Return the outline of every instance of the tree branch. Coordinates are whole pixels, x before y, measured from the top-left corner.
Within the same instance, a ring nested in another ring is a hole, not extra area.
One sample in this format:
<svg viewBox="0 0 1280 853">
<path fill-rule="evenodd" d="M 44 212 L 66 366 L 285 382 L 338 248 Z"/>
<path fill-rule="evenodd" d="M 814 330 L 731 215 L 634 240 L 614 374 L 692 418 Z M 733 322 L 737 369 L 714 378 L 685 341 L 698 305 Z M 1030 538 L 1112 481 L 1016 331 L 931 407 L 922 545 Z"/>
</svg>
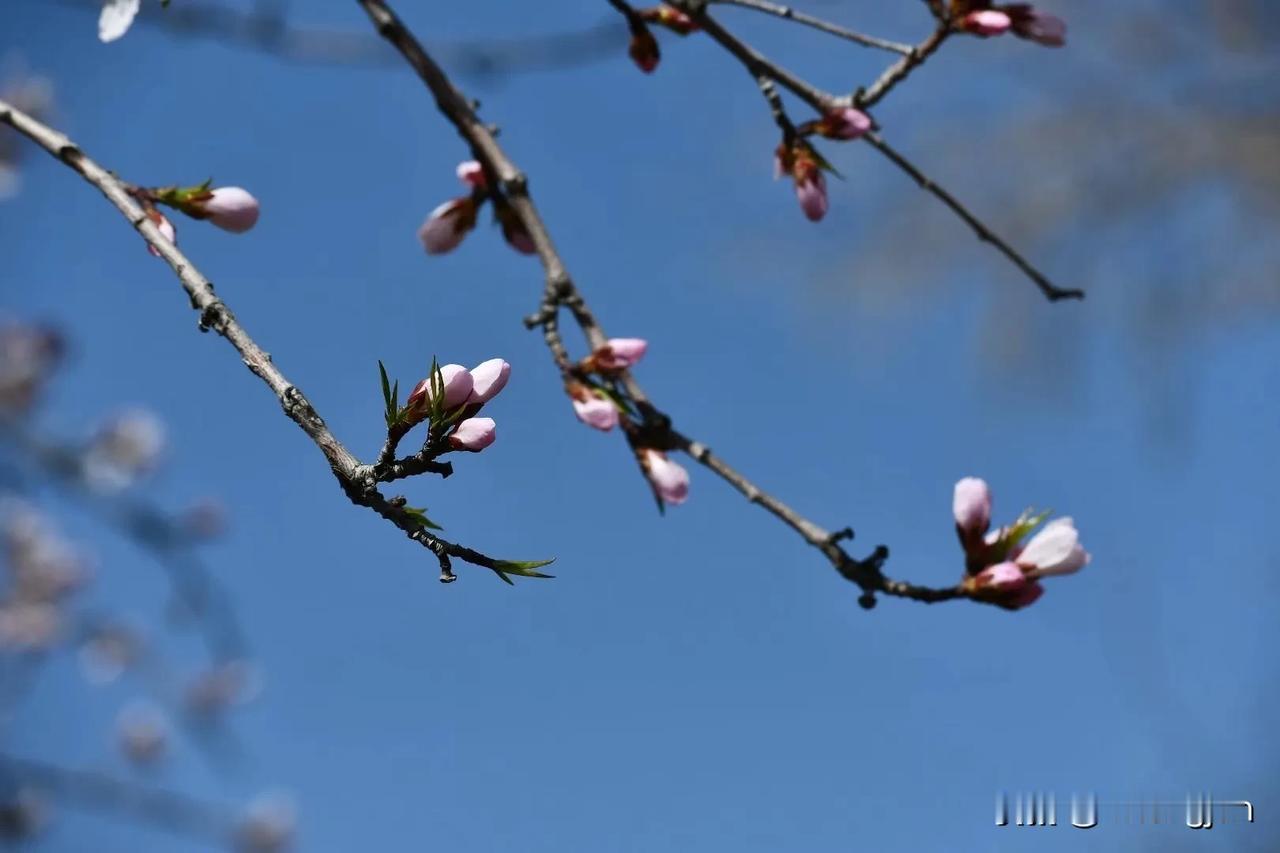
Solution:
<svg viewBox="0 0 1280 853">
<path fill-rule="evenodd" d="M 521 223 L 532 236 L 546 275 L 546 290 L 539 311 L 524 321 L 530 328 L 554 323 L 560 305 L 569 308 L 593 352 L 608 339 L 568 274 L 529 193 L 527 179 L 503 151 L 489 129 L 443 71 L 383 0 L 357 0 L 381 35 L 394 44 L 432 92 L 442 115 L 455 127 L 491 179 L 489 185 L 502 187 Z M 652 404 L 631 373 L 623 370 L 616 377 L 641 414 L 641 423 L 631 425 L 628 441 L 649 440 L 665 449 L 681 450 L 720 477 L 750 500 L 772 514 L 820 551 L 843 577 L 859 586 L 864 592 L 859 600 L 864 607 L 874 606 L 876 592 L 931 603 L 967 596 L 962 587 L 927 588 L 892 580 L 881 572 L 889 551 L 881 545 L 865 560 L 855 559 L 840 546 L 840 540 L 851 537 L 852 531 L 829 532 L 755 485 L 701 444 L 671 428 L 671 418 Z M 562 375 L 572 371 L 558 334 L 548 337 L 548 346 Z"/>
<path fill-rule="evenodd" d="M 864 34 L 799 11 L 789 6 L 773 3 L 766 0 L 708 0 L 712 3 L 738 6 L 796 22 L 834 36 L 851 41 L 864 46 L 885 50 L 908 56 L 915 50 L 912 46 Z"/>
<path fill-rule="evenodd" d="M 729 32 L 706 12 L 707 0 L 670 0 L 671 5 L 695 18 L 707 34 L 740 62 L 755 79 L 770 78 L 808 104 L 821 115 L 844 106 L 867 107 L 878 102 L 940 47 L 951 32 L 950 20 L 943 18 L 932 35 L 889 68 L 869 88 L 860 89 L 850 96 L 840 97 L 816 87 L 764 56 Z M 993 245 L 1031 279 L 1050 301 L 1084 298 L 1083 290 L 1059 288 L 948 192 L 926 176 L 904 157 L 889 146 L 875 133 L 862 137 L 898 167 L 906 172 L 974 229 L 980 239 Z M 779 104 L 770 99 L 771 111 L 777 121 Z"/>
<path fill-rule="evenodd" d="M 213 285 L 175 245 L 166 239 L 129 192 L 127 185 L 91 159 L 65 135 L 41 123 L 6 102 L 0 100 L 0 123 L 7 124 L 46 150 L 98 189 L 173 269 L 199 316 L 199 329 L 215 331 L 232 345 L 248 368 L 273 392 L 284 411 L 321 451 L 344 492 L 353 503 L 372 509 L 436 555 L 441 567 L 442 582 L 455 580 L 449 561 L 450 556 L 492 569 L 495 564 L 507 564 L 437 537 L 427 531 L 419 519 L 400 502 L 389 500 L 377 490 L 372 466 L 361 464 L 333 434 L 300 389 L 288 380 L 214 292 Z"/>
</svg>

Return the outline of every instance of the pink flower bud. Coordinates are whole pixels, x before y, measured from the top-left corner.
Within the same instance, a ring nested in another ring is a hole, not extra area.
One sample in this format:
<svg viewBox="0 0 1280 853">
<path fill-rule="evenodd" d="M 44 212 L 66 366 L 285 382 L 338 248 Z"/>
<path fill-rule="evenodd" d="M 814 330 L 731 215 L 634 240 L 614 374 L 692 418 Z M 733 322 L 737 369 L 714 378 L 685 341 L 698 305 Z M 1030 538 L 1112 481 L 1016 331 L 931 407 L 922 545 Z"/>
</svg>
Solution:
<svg viewBox="0 0 1280 853">
<path fill-rule="evenodd" d="M 824 175 L 817 164 L 807 162 L 802 165 L 797 165 L 795 172 L 795 186 L 797 198 L 806 217 L 811 221 L 820 221 L 828 211 L 828 198 Z"/>
<path fill-rule="evenodd" d="M 427 253 L 435 255 L 450 252 L 460 244 L 468 232 L 475 226 L 477 210 L 475 202 L 469 196 L 451 200 L 440 205 L 431 212 L 418 231 L 418 237 Z"/>
<path fill-rule="evenodd" d="M 147 215 L 155 224 L 163 237 L 176 246 L 177 242 L 176 237 L 176 230 L 171 221 L 163 214 L 158 211 L 152 209 L 147 211 Z M 160 252 L 152 245 L 148 242 L 147 247 L 149 252 L 156 257 L 161 257 Z"/>
<path fill-rule="evenodd" d="M 994 602 L 1007 610 L 1016 610 L 1026 607 L 1038 600 L 1043 593 L 1043 587 L 1038 582 L 1030 581 L 1019 589 Z"/>
<path fill-rule="evenodd" d="M 508 206 L 502 204 L 498 209 L 498 217 L 504 238 L 509 245 L 519 253 L 528 255 L 536 254 L 537 249 L 531 236 L 515 211 Z"/>
<path fill-rule="evenodd" d="M 602 371 L 618 371 L 632 367 L 643 357 L 647 349 L 647 340 L 632 338 L 613 338 L 586 359 L 588 369 Z"/>
<path fill-rule="evenodd" d="M 967 476 L 955 484 L 953 503 L 953 513 L 956 525 L 965 544 L 982 542 L 982 535 L 989 529 L 992 503 L 991 493 L 985 480 Z"/>
<path fill-rule="evenodd" d="M 617 406 L 594 390 L 579 385 L 570 391 L 575 414 L 581 422 L 601 431 L 609 431 L 619 424 L 619 412 Z"/>
<path fill-rule="evenodd" d="M 496 425 L 493 419 L 485 417 L 478 417 L 465 419 L 458 424 L 454 432 L 449 436 L 448 441 L 453 448 L 475 452 L 482 450 L 492 444 L 496 438 Z"/>
<path fill-rule="evenodd" d="M 689 489 L 689 474 L 683 467 L 667 458 L 665 454 L 659 451 L 646 448 L 641 451 L 641 463 L 656 494 L 662 501 L 674 505 L 682 504 L 687 500 Z"/>
<path fill-rule="evenodd" d="M 1079 535 L 1071 518 L 1065 517 L 1053 520 L 1028 541 L 1017 557 L 1017 563 L 1025 569 L 1031 579 L 1073 573 L 1086 566 L 1092 556 L 1079 544 Z"/>
<path fill-rule="evenodd" d="M 851 140 L 856 139 L 864 135 L 872 129 L 873 123 L 870 117 L 859 109 L 849 107 L 830 112 L 814 125 L 815 130 L 823 136 L 828 138 L 844 140 Z"/>
<path fill-rule="evenodd" d="M 464 367 L 456 364 L 447 364 L 439 367 L 443 390 L 442 405 L 445 410 L 453 409 L 467 401 L 473 386 L 472 374 Z M 420 381 L 411 392 L 406 401 L 406 408 L 410 410 L 411 421 L 415 423 L 425 417 L 432 404 L 433 396 L 433 377 L 429 376 Z"/>
<path fill-rule="evenodd" d="M 496 397 L 508 382 L 511 366 L 504 360 L 500 358 L 495 358 L 486 361 L 471 369 L 472 388 L 468 403 L 482 404 Z"/>
<path fill-rule="evenodd" d="M 631 39 L 628 52 L 637 67 L 645 73 L 652 73 L 658 65 L 660 60 L 660 53 L 658 43 L 647 27 L 638 23 L 633 23 L 631 31 Z"/>
<path fill-rule="evenodd" d="M 993 593 L 1005 593 L 1017 591 L 1026 585 L 1028 581 L 1022 569 L 1018 564 L 1011 562 L 1004 562 L 986 568 L 970 579 L 966 584 L 975 591 L 987 591 Z"/>
<path fill-rule="evenodd" d="M 259 219 L 259 203 L 250 193 L 240 187 L 223 187 L 211 190 L 208 198 L 194 203 L 195 207 L 216 226 L 233 233 L 242 233 L 251 229 Z"/>
<path fill-rule="evenodd" d="M 1010 17 L 1013 31 L 1016 36 L 1047 46 L 1058 47 L 1064 45 L 1067 27 L 1065 21 L 1051 14 L 1037 10 L 1032 4 L 1008 4 L 1000 8 Z"/>
<path fill-rule="evenodd" d="M 486 184 L 485 174 L 482 166 L 478 161 L 472 160 L 468 160 L 459 164 L 456 169 L 456 173 L 460 181 L 465 185 L 475 188 L 484 188 Z"/>
<path fill-rule="evenodd" d="M 1009 30 L 1012 24 L 1010 16 L 1002 11 L 991 9 L 984 9 L 968 13 L 959 23 L 959 29 L 977 36 L 986 37 L 999 35 Z"/>
</svg>

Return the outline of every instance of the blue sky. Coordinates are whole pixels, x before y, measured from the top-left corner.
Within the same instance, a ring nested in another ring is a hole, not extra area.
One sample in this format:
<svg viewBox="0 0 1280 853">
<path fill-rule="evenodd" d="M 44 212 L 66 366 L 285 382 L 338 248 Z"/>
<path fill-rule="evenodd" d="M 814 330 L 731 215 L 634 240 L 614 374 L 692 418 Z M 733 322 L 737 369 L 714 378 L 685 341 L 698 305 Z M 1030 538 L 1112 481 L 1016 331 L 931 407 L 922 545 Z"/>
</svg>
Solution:
<svg viewBox="0 0 1280 853">
<path fill-rule="evenodd" d="M 538 336 L 520 325 L 541 292 L 540 270 L 484 225 L 452 256 L 426 259 L 413 235 L 424 214 L 458 190 L 452 168 L 467 152 L 409 72 L 305 66 L 140 27 L 114 46 L 96 43 L 91 14 L 57 4 L 13 2 L 0 17 L 0 46 L 56 82 L 59 124 L 102 163 L 139 184 L 215 182 L 249 187 L 263 202 L 262 222 L 244 237 L 178 221 L 181 246 L 351 449 L 369 459 L 379 444 L 378 358 L 408 384 L 436 357 L 471 364 L 499 354 L 514 364 L 510 386 L 491 407 L 500 439 L 445 481 L 417 480 L 405 488 L 456 540 L 504 557 L 556 556 L 556 580 L 506 586 L 471 566 L 443 588 L 428 554 L 341 495 L 320 456 L 221 340 L 199 334 L 178 284 L 100 196 L 51 159 L 31 152 L 23 195 L 0 206 L 1 291 L 6 312 L 59 322 L 75 347 L 42 417 L 51 430 L 76 436 L 125 403 L 154 408 L 171 427 L 170 461 L 150 495 L 175 506 L 211 494 L 230 504 L 232 530 L 208 557 L 234 595 L 266 688 L 233 722 L 245 761 L 218 773 L 185 747 L 157 781 L 228 802 L 281 786 L 299 799 L 301 850 L 646 851 L 1024 850 L 1027 831 L 991 826 L 997 790 L 1096 791 L 1101 799 L 1180 799 L 1189 788 L 1256 802 L 1260 823 L 1193 834 L 1176 826 L 1038 830 L 1037 850 L 1265 849 L 1274 837 L 1274 611 L 1280 555 L 1274 444 L 1280 411 L 1276 270 L 1241 182 L 1209 171 L 1154 190 L 1125 182 L 1190 147 L 1195 126 L 1251 113 L 1248 55 L 1226 66 L 1207 39 L 1160 59 L 1116 50 L 1121 12 L 1083 3 L 1063 52 L 1009 40 L 965 41 L 934 59 L 875 113 L 887 135 L 1062 281 L 1091 291 L 1087 302 L 1052 305 L 867 147 L 833 148 L 832 214 L 814 227 L 768 173 L 776 133 L 749 77 L 706 42 L 665 39 L 663 66 L 646 78 L 623 57 L 581 69 L 462 80 L 523 169 L 566 262 L 610 334 L 651 340 L 638 377 L 677 424 L 822 525 L 857 529 L 856 554 L 886 542 L 891 575 L 942 586 L 962 571 L 950 519 L 951 483 L 971 473 L 991 481 L 1000 518 L 1032 504 L 1075 516 L 1094 563 L 1023 612 L 885 600 L 869 614 L 818 554 L 704 471 L 694 469 L 691 501 L 659 518 L 621 439 L 576 423 Z M 47 670 L 29 707 L 6 727 L 7 749 L 125 773 L 110 747 L 110 722 L 132 688 L 89 689 L 65 662 Z M 606 4 L 586 1 L 402 11 L 427 41 L 567 30 L 602 20 Z M 62 527 L 96 548 L 100 566 L 89 600 L 156 624 L 165 589 L 145 556 L 68 510 Z M 885 57 L 729 11 L 722 17 L 827 87 L 871 78 Z M 63 811 L 40 850 L 195 850 L 198 844 Z M 929 27 L 919 4 L 822 3 L 832 17 L 908 41 Z M 353 2 L 295 3 L 297 22 L 361 31 L 367 24 Z M 1185 102 L 1188 127 L 1141 145 L 1144 115 L 1166 116 Z M 178 658 L 198 659 L 189 636 L 164 634 Z M 1240 295 L 1224 278 L 1243 269 L 1259 284 Z M 1105 131 L 1081 133 L 1086 103 Z"/>
</svg>

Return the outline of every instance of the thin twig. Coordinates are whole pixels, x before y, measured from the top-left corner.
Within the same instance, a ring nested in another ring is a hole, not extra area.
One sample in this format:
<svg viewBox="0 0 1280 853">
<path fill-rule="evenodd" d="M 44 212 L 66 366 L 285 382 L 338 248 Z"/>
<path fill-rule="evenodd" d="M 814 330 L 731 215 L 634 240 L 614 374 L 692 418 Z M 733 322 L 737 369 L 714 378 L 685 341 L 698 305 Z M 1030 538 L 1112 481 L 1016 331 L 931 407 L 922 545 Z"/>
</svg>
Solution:
<svg viewBox="0 0 1280 853">
<path fill-rule="evenodd" d="M 670 4 L 694 17 L 708 34 L 738 60 L 755 79 L 770 78 L 799 97 L 821 114 L 846 105 L 869 106 L 877 102 L 942 45 L 951 31 L 950 23 L 944 17 L 936 31 L 909 54 L 890 67 L 871 87 L 842 98 L 817 88 L 767 58 L 726 30 L 705 11 L 706 0 L 670 0 Z M 1022 271 L 1050 301 L 1084 298 L 1084 291 L 1058 287 L 981 221 L 952 195 L 926 176 L 908 160 L 889 146 L 875 133 L 863 137 L 973 228 L 980 239 L 993 245 Z M 770 107 L 776 121 L 779 106 L 771 98 Z"/>
<path fill-rule="evenodd" d="M 238 824 L 233 810 L 169 790 L 141 784 L 94 771 L 70 769 L 43 762 L 0 755 L 0 772 L 9 777 L 9 784 L 29 785 L 39 791 L 49 791 L 62 801 L 84 809 L 111 811 L 177 833 L 223 844 L 233 841 Z"/>
<path fill-rule="evenodd" d="M 932 194 L 941 201 L 974 230 L 979 239 L 992 245 L 1033 281 L 1050 301 L 1066 299 L 1084 299 L 1084 290 L 1061 288 L 1051 282 L 1022 256 L 980 220 L 953 196 L 925 175 L 920 170 L 888 144 L 878 133 L 870 133 L 863 137 L 866 141 L 919 184 L 921 188 Z"/>
<path fill-rule="evenodd" d="M 797 10 L 790 6 L 773 3 L 766 0 L 708 0 L 712 3 L 738 6 L 789 20 L 856 43 L 865 46 L 884 50 L 910 56 L 913 50 L 912 46 L 864 34 Z"/>
<path fill-rule="evenodd" d="M 885 70 L 871 86 L 858 90 L 853 97 L 853 104 L 860 108 L 869 108 L 877 103 L 914 70 L 941 47 L 951 32 L 949 24 L 940 27 L 924 41 L 912 49 L 908 54 Z"/>
<path fill-rule="evenodd" d="M 567 304 L 593 350 L 608 339 L 565 269 L 528 190 L 528 182 L 452 82 L 383 0 L 358 0 L 379 32 L 397 47 L 431 91 L 443 116 L 456 128 L 486 171 L 498 177 L 523 225 L 533 237 L 547 277 L 547 292 L 538 312 L 525 320 L 530 327 L 552 323 L 558 306 Z M 763 507 L 823 553 L 842 577 L 858 585 L 864 593 L 859 600 L 865 608 L 874 605 L 876 592 L 925 602 L 946 601 L 967 595 L 960 587 L 926 588 L 891 580 L 880 570 L 889 552 L 882 545 L 863 561 L 853 558 L 838 543 L 849 536 L 848 530 L 832 534 L 763 490 L 697 442 L 672 429 L 670 417 L 655 407 L 629 371 L 620 371 L 616 378 L 640 411 L 644 421 L 631 429 L 645 437 L 651 436 L 666 449 L 681 450 L 733 486 L 751 502 Z M 558 367 L 565 372 L 565 359 L 548 338 L 548 344 Z"/>
<path fill-rule="evenodd" d="M 201 331 L 214 330 L 234 347 L 245 365 L 271 389 L 285 412 L 321 451 L 345 494 L 353 503 L 372 509 L 436 555 L 441 566 L 442 580 L 452 580 L 448 557 L 452 556 L 490 569 L 499 561 L 432 535 L 402 504 L 390 501 L 377 490 L 372 466 L 361 464 L 333 434 L 300 389 L 289 381 L 234 316 L 226 304 L 215 295 L 213 285 L 175 245 L 167 240 L 131 195 L 126 184 L 91 159 L 65 135 L 41 123 L 6 102 L 0 100 L 0 123 L 7 124 L 45 149 L 102 192 L 140 234 L 173 269 L 198 314 Z"/>
</svg>

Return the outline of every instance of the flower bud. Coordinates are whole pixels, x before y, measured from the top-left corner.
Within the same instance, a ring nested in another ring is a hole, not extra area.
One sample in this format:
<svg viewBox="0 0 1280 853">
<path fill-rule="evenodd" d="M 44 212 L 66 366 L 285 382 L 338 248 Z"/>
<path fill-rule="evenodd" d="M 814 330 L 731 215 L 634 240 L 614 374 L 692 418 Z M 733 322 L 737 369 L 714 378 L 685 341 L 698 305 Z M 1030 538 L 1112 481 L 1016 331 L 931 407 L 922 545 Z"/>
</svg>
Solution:
<svg viewBox="0 0 1280 853">
<path fill-rule="evenodd" d="M 953 513 L 958 533 L 967 550 L 970 545 L 981 542 L 990 525 L 992 499 L 988 484 L 980 478 L 966 477 L 955 483 L 953 502 Z"/>
<path fill-rule="evenodd" d="M 617 406 L 610 400 L 597 391 L 579 383 L 575 383 L 568 388 L 575 414 L 580 421 L 589 426 L 602 431 L 609 431 L 619 424 L 619 412 Z"/>
<path fill-rule="evenodd" d="M 1010 29 L 1012 21 L 1009 15 L 1002 11 L 994 9 L 983 9 L 970 12 L 964 16 L 959 23 L 960 29 L 971 34 L 983 37 L 988 37 L 1002 34 Z"/>
<path fill-rule="evenodd" d="M 658 65 L 660 60 L 660 50 L 656 40 L 648 28 L 641 23 L 632 21 L 631 30 L 631 39 L 628 52 L 633 61 L 643 73 L 652 73 Z"/>
<path fill-rule="evenodd" d="M 482 189 L 486 186 L 486 177 L 482 166 L 477 160 L 470 160 L 459 163 L 456 169 L 457 176 L 463 184 L 473 188 Z"/>
<path fill-rule="evenodd" d="M 1043 593 L 1042 585 L 1034 581 L 1030 581 L 1026 585 L 1006 596 L 1001 598 L 994 603 L 1008 610 L 1018 610 L 1030 605 L 1039 599 Z"/>
<path fill-rule="evenodd" d="M 466 402 L 473 388 L 473 380 L 470 372 L 463 366 L 456 364 L 447 364 L 439 367 L 440 379 L 442 390 L 442 408 L 450 411 Z M 416 423 L 426 416 L 432 405 L 434 377 L 430 376 L 422 380 L 414 387 L 406 401 L 406 407 L 409 411 L 411 422 Z"/>
<path fill-rule="evenodd" d="M 472 389 L 467 402 L 475 404 L 482 404 L 496 397 L 508 382 L 511 369 L 509 363 L 499 357 L 484 362 L 469 371 L 472 378 Z"/>
<path fill-rule="evenodd" d="M 648 448 L 641 450 L 641 463 L 655 493 L 662 501 L 674 505 L 680 505 L 687 500 L 689 489 L 689 474 L 683 467 L 672 461 L 662 452 Z"/>
<path fill-rule="evenodd" d="M 1016 558 L 1018 564 L 1025 569 L 1031 579 L 1073 573 L 1086 566 L 1092 557 L 1080 544 L 1078 533 L 1071 518 L 1065 517 L 1053 520 L 1027 542 Z"/>
<path fill-rule="evenodd" d="M 640 361 L 647 349 L 647 340 L 634 338 L 612 338 L 583 361 L 588 370 L 611 372 L 628 369 Z"/>
<path fill-rule="evenodd" d="M 803 164 L 797 163 L 794 175 L 797 199 L 806 217 L 812 222 L 820 221 L 828 211 L 828 198 L 824 175 L 818 164 L 806 160 Z"/>
<path fill-rule="evenodd" d="M 499 205 L 498 210 L 498 217 L 504 238 L 509 245 L 519 253 L 527 255 L 536 254 L 537 250 L 534 241 L 518 215 L 508 205 Z"/>
<path fill-rule="evenodd" d="M 856 108 L 847 107 L 829 113 L 813 125 L 814 130 L 819 134 L 827 138 L 843 140 L 851 140 L 856 139 L 864 135 L 872 129 L 873 123 L 869 115 Z"/>
<path fill-rule="evenodd" d="M 427 253 L 432 255 L 450 252 L 458 246 L 476 223 L 477 205 L 469 196 L 451 200 L 440 205 L 431 212 L 418 231 L 418 237 Z"/>
<path fill-rule="evenodd" d="M 240 187 L 221 187 L 209 191 L 208 197 L 192 202 L 192 208 L 216 226 L 232 233 L 242 233 L 251 229 L 259 219 L 259 203 L 250 193 Z"/>
<path fill-rule="evenodd" d="M 176 246 L 177 242 L 176 237 L 176 230 L 171 221 L 163 214 L 153 208 L 146 210 L 147 215 L 157 227 L 163 237 Z M 157 257 L 161 256 L 160 252 L 152 245 L 148 242 L 147 247 L 149 252 L 153 255 Z"/>
<path fill-rule="evenodd" d="M 965 586 L 976 592 L 1007 593 L 1019 590 L 1026 585 L 1028 581 L 1022 569 L 1018 564 L 1011 562 L 1003 562 L 984 569 L 976 575 L 966 580 Z"/>
<path fill-rule="evenodd" d="M 1051 14 L 1038 10 L 1030 4 L 1019 3 L 1006 5 L 1000 8 L 1010 17 L 1012 29 L 1016 36 L 1033 41 L 1045 46 L 1059 47 L 1065 44 L 1067 26 L 1065 21 Z"/>
<path fill-rule="evenodd" d="M 485 417 L 467 418 L 460 422 L 448 439 L 450 446 L 456 449 L 477 452 L 491 445 L 496 440 L 496 425 L 493 419 Z"/>
</svg>

